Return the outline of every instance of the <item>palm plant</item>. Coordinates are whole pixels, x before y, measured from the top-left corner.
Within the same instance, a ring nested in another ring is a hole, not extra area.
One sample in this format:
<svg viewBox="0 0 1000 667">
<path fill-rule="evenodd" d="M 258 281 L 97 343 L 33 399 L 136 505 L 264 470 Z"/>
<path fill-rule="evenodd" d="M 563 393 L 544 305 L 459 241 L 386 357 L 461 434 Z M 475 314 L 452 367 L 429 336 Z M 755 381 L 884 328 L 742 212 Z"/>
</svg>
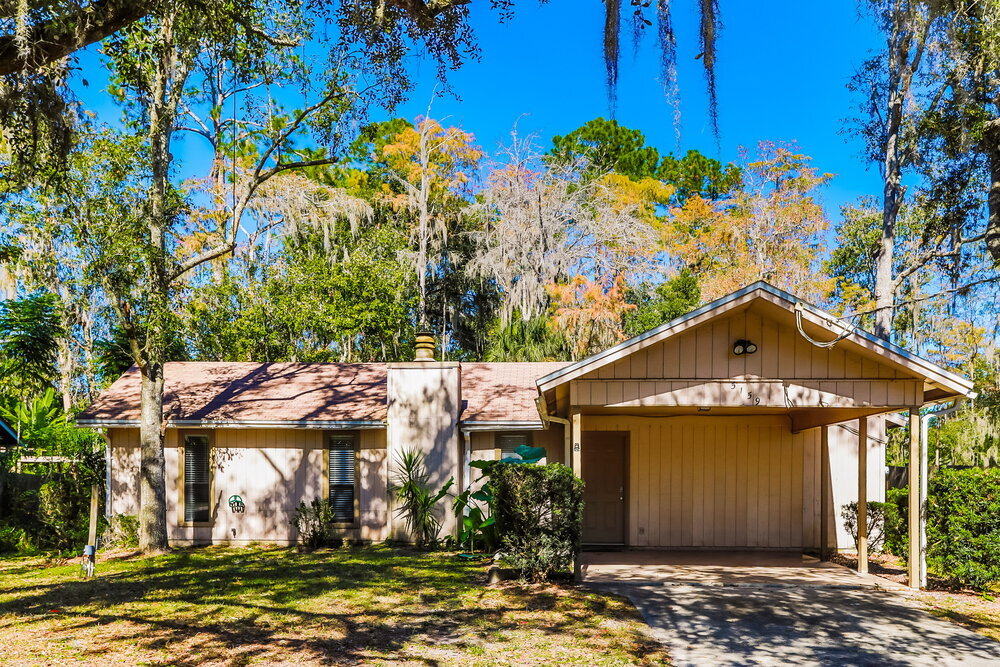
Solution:
<svg viewBox="0 0 1000 667">
<path fill-rule="evenodd" d="M 21 299 L 0 303 L 0 380 L 8 392 L 19 397 L 22 402 L 29 396 L 42 390 L 54 378 L 58 339 L 65 334 L 60 322 L 58 297 L 50 293 L 43 293 Z"/>
<path fill-rule="evenodd" d="M 394 475 L 394 483 L 399 504 L 395 512 L 405 520 L 406 525 L 418 548 L 433 546 L 437 541 L 441 523 L 436 507 L 439 501 L 447 495 L 454 482 L 451 478 L 439 491 L 435 492 L 430 488 L 423 455 L 413 449 L 401 451 L 396 458 L 397 469 Z"/>
</svg>

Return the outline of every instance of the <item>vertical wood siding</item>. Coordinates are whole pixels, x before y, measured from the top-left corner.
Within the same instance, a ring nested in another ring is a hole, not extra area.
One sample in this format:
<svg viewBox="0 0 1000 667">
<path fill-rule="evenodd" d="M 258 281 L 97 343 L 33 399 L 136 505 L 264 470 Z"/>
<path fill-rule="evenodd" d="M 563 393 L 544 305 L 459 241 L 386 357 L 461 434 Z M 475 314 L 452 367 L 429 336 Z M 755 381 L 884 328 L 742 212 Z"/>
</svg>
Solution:
<svg viewBox="0 0 1000 667">
<path fill-rule="evenodd" d="M 751 309 L 709 322 L 634 353 L 625 358 L 587 374 L 581 379 L 626 380 L 630 379 L 685 378 L 709 379 L 747 376 L 810 380 L 856 378 L 889 380 L 898 379 L 913 379 L 913 376 L 854 352 L 849 352 L 841 345 L 830 348 L 819 348 L 809 343 L 793 328 L 763 318 Z M 734 356 L 731 350 L 733 342 L 745 337 L 759 345 L 759 351 L 751 355 Z"/>
<path fill-rule="evenodd" d="M 818 542 L 819 429 L 791 434 L 787 419 L 771 417 L 707 418 L 685 417 L 658 419 L 634 417 L 584 416 L 584 431 L 628 431 L 630 445 L 627 511 L 629 545 L 644 547 L 789 548 L 814 547 Z"/>
<path fill-rule="evenodd" d="M 112 428 L 107 431 L 110 445 L 109 452 L 111 467 L 110 514 L 138 515 L 139 506 L 139 482 L 140 462 L 139 429 Z"/>
</svg>

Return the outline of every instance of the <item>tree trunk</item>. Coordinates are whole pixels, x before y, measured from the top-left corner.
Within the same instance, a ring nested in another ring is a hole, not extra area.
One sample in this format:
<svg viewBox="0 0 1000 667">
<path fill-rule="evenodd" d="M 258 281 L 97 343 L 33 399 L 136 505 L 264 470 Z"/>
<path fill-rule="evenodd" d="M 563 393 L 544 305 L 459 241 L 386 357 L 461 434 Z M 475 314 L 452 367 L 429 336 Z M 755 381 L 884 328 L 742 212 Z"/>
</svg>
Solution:
<svg viewBox="0 0 1000 667">
<path fill-rule="evenodd" d="M 65 413 L 71 413 L 73 403 L 72 396 L 72 386 L 73 364 L 74 360 L 72 348 L 69 339 L 69 329 L 67 328 L 67 333 L 58 340 L 59 389 L 62 397 L 63 409 Z"/>
<path fill-rule="evenodd" d="M 149 131 L 151 178 L 148 202 L 149 264 L 147 268 L 147 299 L 145 340 L 140 342 L 133 329 L 129 337 L 141 374 L 140 452 L 141 456 L 140 495 L 140 549 L 146 553 L 166 550 L 168 546 L 166 526 L 163 403 L 164 367 L 170 306 L 170 284 L 166 237 L 173 213 L 168 202 L 171 135 L 176 117 L 180 93 L 189 70 L 178 58 L 174 48 L 172 19 L 168 17 L 161 26 L 161 38 L 165 48 L 157 62 L 151 89 L 151 102 L 149 106 Z"/>
<path fill-rule="evenodd" d="M 985 235 L 986 246 L 995 264 L 1000 266 L 1000 119 L 995 119 L 986 124 L 985 141 L 984 143 L 989 162 L 990 180 L 987 199 L 988 205 L 988 220 Z"/>
<path fill-rule="evenodd" d="M 139 549 L 146 553 L 167 550 L 165 482 L 165 469 L 162 426 L 163 409 L 162 404 L 164 379 L 162 363 L 148 363 L 141 373 L 140 449 L 141 453 L 140 480 L 139 533 Z"/>
<path fill-rule="evenodd" d="M 895 2 L 890 9 L 890 31 L 887 48 L 888 70 L 883 169 L 883 215 L 881 235 L 876 256 L 875 297 L 876 302 L 875 323 L 875 335 L 887 341 L 891 336 L 896 286 L 894 278 L 894 244 L 897 221 L 905 189 L 902 184 L 903 159 L 900 135 L 903 124 L 905 103 L 910 94 L 913 76 L 920 67 L 928 29 L 928 19 L 920 9 L 903 0 Z"/>
</svg>

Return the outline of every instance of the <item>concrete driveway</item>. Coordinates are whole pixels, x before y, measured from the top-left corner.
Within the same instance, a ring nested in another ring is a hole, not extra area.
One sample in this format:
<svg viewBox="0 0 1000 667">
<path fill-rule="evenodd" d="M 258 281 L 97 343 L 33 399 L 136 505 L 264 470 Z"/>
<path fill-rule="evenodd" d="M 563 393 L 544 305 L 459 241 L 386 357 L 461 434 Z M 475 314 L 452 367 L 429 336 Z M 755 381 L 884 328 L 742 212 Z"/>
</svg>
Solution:
<svg viewBox="0 0 1000 667">
<path fill-rule="evenodd" d="M 585 554 L 584 581 L 593 587 L 631 598 L 647 621 L 655 637 L 668 646 L 676 665 L 1000 665 L 1000 644 L 949 622 L 932 616 L 910 600 L 902 587 L 875 577 L 862 577 L 845 568 L 794 554 L 756 554 L 660 552 L 624 552 L 617 554 Z M 632 574 L 615 578 L 624 566 L 632 566 Z"/>
</svg>

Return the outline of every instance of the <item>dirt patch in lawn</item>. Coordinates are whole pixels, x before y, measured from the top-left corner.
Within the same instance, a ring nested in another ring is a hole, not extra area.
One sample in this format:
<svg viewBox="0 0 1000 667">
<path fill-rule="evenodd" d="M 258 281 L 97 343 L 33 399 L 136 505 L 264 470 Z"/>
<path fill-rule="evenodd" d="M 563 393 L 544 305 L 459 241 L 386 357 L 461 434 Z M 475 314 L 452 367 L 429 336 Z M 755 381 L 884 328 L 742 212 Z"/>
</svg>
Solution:
<svg viewBox="0 0 1000 667">
<path fill-rule="evenodd" d="M 226 548 L 185 549 L 153 558 L 121 557 L 100 562 L 96 579 L 80 580 L 78 562 L 53 566 L 41 560 L 0 563 L 0 651 L 4 664 L 130 664 L 169 665 L 306 664 L 583 664 L 592 665 L 665 664 L 669 660 L 662 647 L 650 639 L 634 606 L 622 599 L 567 585 L 522 586 L 514 584 L 486 587 L 484 567 L 446 554 L 424 554 L 378 547 L 299 553 L 291 549 L 264 546 L 244 549 Z"/>
<path fill-rule="evenodd" d="M 994 595 L 986 595 L 957 587 L 947 580 L 929 573 L 927 590 L 912 593 L 912 597 L 935 615 L 949 620 L 1000 642 L 1000 603 Z M 869 564 L 870 573 L 904 585 L 908 583 L 906 564 L 902 559 L 890 554 L 875 554 L 870 557 Z M 835 562 L 853 569 L 857 568 L 857 556 L 849 554 L 837 554 L 832 558 Z"/>
</svg>

